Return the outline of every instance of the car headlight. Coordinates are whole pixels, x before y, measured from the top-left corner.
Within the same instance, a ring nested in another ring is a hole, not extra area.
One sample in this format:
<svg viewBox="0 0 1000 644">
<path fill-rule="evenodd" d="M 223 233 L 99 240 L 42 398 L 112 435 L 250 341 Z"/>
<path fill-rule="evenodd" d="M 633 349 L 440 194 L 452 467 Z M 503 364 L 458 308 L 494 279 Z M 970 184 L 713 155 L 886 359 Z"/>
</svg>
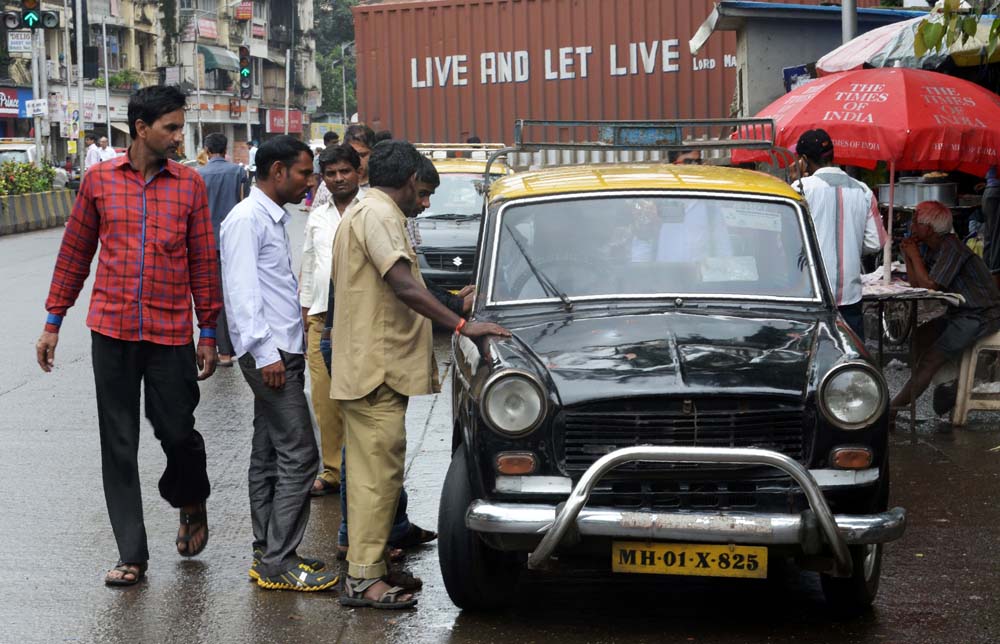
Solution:
<svg viewBox="0 0 1000 644">
<path fill-rule="evenodd" d="M 504 434 L 519 435 L 529 432 L 539 424 L 545 415 L 545 399 L 540 383 L 530 374 L 517 371 L 504 371 L 494 376 L 485 386 L 481 408 L 484 418 L 491 428 Z"/>
<path fill-rule="evenodd" d="M 819 401 L 821 410 L 826 418 L 832 423 L 842 429 L 849 430 L 861 429 L 873 423 L 884 410 L 886 404 L 887 394 L 884 383 L 881 378 L 866 365 L 862 363 L 848 363 L 832 369 L 824 378 L 821 384 Z"/>
</svg>

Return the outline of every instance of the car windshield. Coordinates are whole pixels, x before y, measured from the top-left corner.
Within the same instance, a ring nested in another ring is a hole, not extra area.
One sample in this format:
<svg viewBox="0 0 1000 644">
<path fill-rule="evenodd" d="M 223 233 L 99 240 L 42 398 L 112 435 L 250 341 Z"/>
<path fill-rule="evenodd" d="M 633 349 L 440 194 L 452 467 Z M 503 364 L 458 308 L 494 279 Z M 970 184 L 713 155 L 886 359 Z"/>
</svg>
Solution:
<svg viewBox="0 0 1000 644">
<path fill-rule="evenodd" d="M 683 296 L 798 299 L 816 300 L 818 294 L 797 209 L 787 203 L 734 198 L 724 199 L 656 195 L 573 199 L 509 205 L 500 212 L 490 300 L 496 303 L 551 299 L 595 297 Z"/>
<path fill-rule="evenodd" d="M 9 161 L 22 162 L 29 162 L 27 150 L 0 150 L 0 163 Z"/>
<path fill-rule="evenodd" d="M 480 216 L 482 212 L 483 198 L 476 189 L 476 182 L 483 181 L 483 174 L 467 173 L 440 173 L 441 182 L 431 198 L 431 206 L 418 216 L 422 218 L 433 217 L 461 217 Z"/>
</svg>

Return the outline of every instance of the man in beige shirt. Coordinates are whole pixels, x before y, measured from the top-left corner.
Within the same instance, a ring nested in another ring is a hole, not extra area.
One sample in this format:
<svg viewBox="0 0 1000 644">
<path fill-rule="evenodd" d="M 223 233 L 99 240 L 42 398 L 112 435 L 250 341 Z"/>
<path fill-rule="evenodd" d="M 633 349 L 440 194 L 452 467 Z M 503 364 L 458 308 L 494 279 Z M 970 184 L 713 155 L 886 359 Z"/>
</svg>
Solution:
<svg viewBox="0 0 1000 644">
<path fill-rule="evenodd" d="M 350 607 L 409 608 L 417 602 L 396 583 L 385 562 L 385 551 L 402 483 L 406 441 L 404 419 L 409 396 L 432 394 L 438 390 L 432 342 L 431 321 L 467 336 L 509 335 L 508 331 L 492 323 L 467 322 L 445 307 L 427 290 L 420 274 L 415 253 L 406 232 L 406 213 L 416 213 L 416 174 L 422 157 L 411 144 L 401 141 L 386 141 L 373 149 L 369 165 L 370 191 L 345 214 L 334 239 L 333 270 L 335 297 L 331 397 L 340 401 L 345 426 L 346 460 L 351 471 L 347 486 L 349 525 L 348 574 L 344 581 L 340 602 Z"/>
</svg>

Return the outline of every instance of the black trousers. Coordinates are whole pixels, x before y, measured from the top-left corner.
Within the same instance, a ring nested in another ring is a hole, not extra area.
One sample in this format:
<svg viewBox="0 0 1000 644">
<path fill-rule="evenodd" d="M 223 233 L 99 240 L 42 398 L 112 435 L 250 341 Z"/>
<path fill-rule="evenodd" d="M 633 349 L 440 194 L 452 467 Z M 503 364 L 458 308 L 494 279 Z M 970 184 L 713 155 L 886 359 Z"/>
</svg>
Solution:
<svg viewBox="0 0 1000 644">
<path fill-rule="evenodd" d="M 95 380 L 101 443 L 103 484 L 110 518 L 119 550 L 120 560 L 126 562 L 143 562 L 149 559 L 143 515 L 138 466 L 140 382 L 144 384 L 145 412 L 166 456 L 167 464 L 159 483 L 160 495 L 175 508 L 202 502 L 209 496 L 210 488 L 207 473 L 204 440 L 194 428 L 194 412 L 200 397 L 197 381 L 197 367 L 193 344 L 174 346 L 118 340 L 92 331 L 92 358 Z"/>
</svg>

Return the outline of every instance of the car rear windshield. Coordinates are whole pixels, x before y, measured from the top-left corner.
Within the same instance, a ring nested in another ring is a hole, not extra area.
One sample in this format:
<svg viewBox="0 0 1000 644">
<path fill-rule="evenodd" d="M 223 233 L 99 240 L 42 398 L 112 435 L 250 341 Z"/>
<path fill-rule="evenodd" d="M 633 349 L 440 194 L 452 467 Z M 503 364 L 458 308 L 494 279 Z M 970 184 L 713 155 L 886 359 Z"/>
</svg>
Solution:
<svg viewBox="0 0 1000 644">
<path fill-rule="evenodd" d="M 478 216 L 482 214 L 483 198 L 476 189 L 477 182 L 482 182 L 485 175 L 472 173 L 440 173 L 441 184 L 430 198 L 430 207 L 420 214 L 419 217 L 464 216 Z"/>
<path fill-rule="evenodd" d="M 518 302 L 566 297 L 635 297 L 667 295 L 753 297 L 814 300 L 818 295 L 798 210 L 786 202 L 670 196 L 618 196 L 511 204 L 501 212 L 492 275 L 491 302 Z"/>
</svg>

